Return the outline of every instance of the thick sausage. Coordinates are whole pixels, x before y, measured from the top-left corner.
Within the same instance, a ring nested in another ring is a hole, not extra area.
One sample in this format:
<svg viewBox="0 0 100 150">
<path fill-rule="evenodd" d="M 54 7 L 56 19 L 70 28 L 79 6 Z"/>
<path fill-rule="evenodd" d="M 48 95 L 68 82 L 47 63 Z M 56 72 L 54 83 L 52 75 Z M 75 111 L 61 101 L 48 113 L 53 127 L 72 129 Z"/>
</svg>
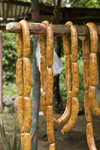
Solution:
<svg viewBox="0 0 100 150">
<path fill-rule="evenodd" d="M 22 96 L 18 98 L 18 119 L 19 125 L 21 132 L 24 132 L 24 100 L 23 96 Z"/>
<path fill-rule="evenodd" d="M 91 51 L 92 53 L 96 53 L 98 49 L 98 38 L 96 25 L 92 22 L 88 22 L 90 23 L 87 23 L 87 25 L 89 29 L 90 33 L 91 45 Z"/>
<path fill-rule="evenodd" d="M 71 91 L 68 91 L 67 96 L 67 103 L 66 108 L 62 116 L 58 119 L 59 123 L 59 125 L 61 125 L 65 123 L 69 118 L 71 113 L 72 103 L 72 98 Z"/>
<path fill-rule="evenodd" d="M 54 132 L 54 130 L 47 130 L 48 139 L 49 143 L 52 143 L 50 144 L 55 143 Z"/>
<path fill-rule="evenodd" d="M 53 35 L 53 31 L 52 27 L 48 26 L 47 29 L 47 49 L 46 47 L 47 54 L 46 52 L 47 55 L 46 56 L 47 66 L 50 67 L 53 65 L 53 50 L 54 44 Z"/>
<path fill-rule="evenodd" d="M 97 103 L 96 98 L 96 87 L 94 86 L 89 86 L 89 97 L 90 101 L 91 109 L 96 116 L 100 116 L 100 110 Z"/>
<path fill-rule="evenodd" d="M 22 34 L 17 34 L 17 54 L 18 58 L 22 58 L 23 56 L 23 43 Z"/>
<path fill-rule="evenodd" d="M 53 106 L 47 106 L 47 117 L 46 115 L 47 123 L 47 131 L 49 131 L 53 130 Z"/>
<path fill-rule="evenodd" d="M 78 98 L 76 97 L 72 97 L 72 109 L 71 116 L 68 121 L 66 125 L 65 125 L 61 131 L 62 134 L 66 133 L 64 132 L 69 132 L 74 126 L 77 120 L 79 109 L 79 105 Z"/>
<path fill-rule="evenodd" d="M 31 66 L 29 58 L 25 58 L 23 59 L 24 67 L 24 95 L 25 97 L 29 97 L 29 96 L 31 92 Z"/>
<path fill-rule="evenodd" d="M 18 59 L 16 65 L 16 81 L 18 94 L 20 96 L 24 95 L 23 94 L 23 60 L 22 59 Z"/>
<path fill-rule="evenodd" d="M 24 133 L 21 133 L 21 142 L 22 150 L 26 150 L 24 148 L 24 141 L 25 143 L 24 138 Z"/>
<path fill-rule="evenodd" d="M 72 97 L 76 97 L 78 95 L 79 89 L 79 70 L 78 63 L 72 63 L 72 67 L 73 81 L 72 93 Z"/>
<path fill-rule="evenodd" d="M 86 128 L 87 140 L 88 146 L 90 150 L 97 150 L 95 143 L 93 132 L 93 128 L 92 123 L 88 123 Z"/>
<path fill-rule="evenodd" d="M 87 122 L 92 122 L 92 114 L 90 106 L 89 95 L 89 91 L 87 89 L 85 92 L 84 99 L 84 103 L 85 115 Z"/>
<path fill-rule="evenodd" d="M 64 53 L 65 55 L 69 55 L 70 53 L 70 36 L 68 35 L 64 35 L 63 38 L 63 43 Z"/>
<path fill-rule="evenodd" d="M 88 59 L 89 57 L 89 52 L 90 54 L 89 49 L 89 36 L 86 36 L 84 40 L 83 42 L 82 40 L 82 46 L 84 59 Z"/>
<path fill-rule="evenodd" d="M 50 143 L 49 150 L 55 150 L 55 143 L 51 144 Z"/>
<path fill-rule="evenodd" d="M 30 48 L 31 50 L 30 41 L 30 35 L 29 28 L 28 24 L 26 20 L 21 20 L 20 22 L 22 29 L 23 43 L 23 56 L 28 58 L 30 55 Z"/>
<path fill-rule="evenodd" d="M 42 56 L 46 56 L 46 36 L 44 35 L 39 35 L 39 42 L 40 48 L 40 52 Z"/>
<path fill-rule="evenodd" d="M 47 71 L 47 83 L 46 96 L 46 100 L 47 106 L 52 105 L 53 101 L 53 68 L 48 68 Z"/>
<path fill-rule="evenodd" d="M 69 55 L 67 55 L 66 57 L 65 55 L 66 65 L 66 90 L 69 91 L 71 90 L 72 81 L 71 68 L 71 59 Z"/>
<path fill-rule="evenodd" d="M 83 74 L 84 84 L 84 88 L 87 90 L 89 87 L 89 79 L 90 81 L 89 76 L 89 59 L 85 59 L 83 65 Z"/>
<path fill-rule="evenodd" d="M 31 141 L 31 137 L 30 133 L 24 133 L 24 150 L 31 150 L 31 145 L 32 145 Z"/>
<path fill-rule="evenodd" d="M 96 86 L 97 84 L 97 54 L 95 53 L 91 53 L 90 56 L 90 86 Z"/>
</svg>

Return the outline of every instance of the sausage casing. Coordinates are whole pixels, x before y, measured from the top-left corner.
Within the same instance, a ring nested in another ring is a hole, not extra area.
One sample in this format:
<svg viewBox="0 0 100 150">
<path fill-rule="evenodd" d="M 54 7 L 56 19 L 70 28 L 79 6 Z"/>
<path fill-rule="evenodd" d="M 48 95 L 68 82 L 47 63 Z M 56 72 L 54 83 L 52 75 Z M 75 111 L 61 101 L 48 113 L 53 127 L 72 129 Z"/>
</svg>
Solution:
<svg viewBox="0 0 100 150">
<path fill-rule="evenodd" d="M 53 50 L 54 44 L 53 35 L 53 31 L 52 27 L 48 26 L 47 29 L 47 45 L 46 52 L 47 50 L 46 56 L 47 66 L 50 67 L 53 65 Z"/>
<path fill-rule="evenodd" d="M 100 116 L 100 110 L 97 103 L 96 98 L 96 87 L 94 86 L 89 86 L 89 97 L 90 101 L 91 109 L 96 116 Z"/>
<path fill-rule="evenodd" d="M 24 95 L 25 97 L 29 97 L 29 96 L 31 92 L 31 66 L 29 58 L 25 58 L 23 59 L 24 67 Z"/>
<path fill-rule="evenodd" d="M 78 63 L 72 63 L 72 67 L 73 81 L 72 93 L 72 97 L 76 97 L 78 95 L 79 89 L 79 70 Z"/>
<path fill-rule="evenodd" d="M 83 74 L 84 84 L 84 88 L 87 90 L 89 87 L 89 79 L 90 81 L 89 76 L 89 60 L 87 59 L 85 59 L 83 65 Z"/>
<path fill-rule="evenodd" d="M 17 54 L 18 58 L 22 58 L 23 56 L 23 43 L 22 34 L 17 34 Z"/>
<path fill-rule="evenodd" d="M 97 54 L 95 53 L 91 53 L 90 56 L 90 85 L 92 86 L 96 86 L 97 84 Z"/>
<path fill-rule="evenodd" d="M 16 81 L 18 94 L 20 96 L 24 95 L 23 94 L 23 60 L 22 59 L 18 59 L 16 65 Z"/>
<path fill-rule="evenodd" d="M 89 52 L 90 54 L 89 49 L 89 36 L 86 36 L 84 40 L 83 42 L 82 40 L 82 46 L 84 59 L 88 59 L 89 57 Z"/>
<path fill-rule="evenodd" d="M 71 90 L 72 81 L 71 68 L 71 59 L 69 55 L 67 55 L 66 57 L 65 55 L 66 65 L 66 90 L 69 91 Z"/>
<path fill-rule="evenodd" d="M 93 132 L 93 128 L 92 123 L 88 123 L 86 128 L 87 140 L 88 146 L 90 150 L 97 150 L 95 143 Z"/>
<path fill-rule="evenodd" d="M 28 24 L 26 20 L 21 20 L 20 23 L 22 28 L 23 42 L 23 56 L 28 58 L 30 55 L 30 48 L 31 50 L 30 43 L 30 34 Z"/>
<path fill-rule="evenodd" d="M 64 35 L 63 38 L 63 43 L 64 53 L 65 55 L 69 55 L 70 53 L 70 36 L 68 35 Z"/>
<path fill-rule="evenodd" d="M 87 122 L 92 122 L 92 114 L 90 106 L 89 93 L 89 91 L 87 89 L 85 92 L 84 99 L 84 103 L 85 115 Z"/>
<path fill-rule="evenodd" d="M 51 144 L 50 143 L 49 150 L 55 150 L 55 143 Z"/>
<path fill-rule="evenodd" d="M 64 132 L 69 132 L 74 126 L 77 120 L 79 109 L 79 105 L 78 98 L 76 97 L 72 97 L 72 109 L 71 116 L 68 121 L 66 125 L 65 125 L 61 131 L 62 134 L 64 134 Z"/>
</svg>

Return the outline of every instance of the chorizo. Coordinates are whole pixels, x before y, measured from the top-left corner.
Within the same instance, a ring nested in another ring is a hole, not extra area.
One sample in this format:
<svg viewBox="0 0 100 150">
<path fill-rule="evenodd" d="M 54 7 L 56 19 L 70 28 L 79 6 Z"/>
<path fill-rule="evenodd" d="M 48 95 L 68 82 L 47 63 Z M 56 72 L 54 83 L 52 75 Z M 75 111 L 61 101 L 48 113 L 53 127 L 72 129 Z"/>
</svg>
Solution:
<svg viewBox="0 0 100 150">
<path fill-rule="evenodd" d="M 66 125 L 65 125 L 61 131 L 62 134 L 66 133 L 64 132 L 69 132 L 74 126 L 77 120 L 79 109 L 79 105 L 78 98 L 76 97 L 72 97 L 72 109 L 71 116 L 68 121 Z"/>
<path fill-rule="evenodd" d="M 89 91 L 87 89 L 85 92 L 84 99 L 84 103 L 85 115 L 87 122 L 92 122 L 92 114 L 90 106 L 89 95 Z"/>
<path fill-rule="evenodd" d="M 50 67 L 53 65 L 53 50 L 54 44 L 53 35 L 53 31 L 52 27 L 48 26 L 47 29 L 47 45 L 46 52 L 47 50 L 46 56 L 47 66 Z"/>
<path fill-rule="evenodd" d="M 69 91 L 71 90 L 72 81 L 71 68 L 71 59 L 69 55 L 67 55 L 66 57 L 65 55 L 66 65 L 66 90 Z"/>
<path fill-rule="evenodd" d="M 92 22 L 88 22 L 90 23 L 87 23 L 87 25 L 89 29 L 90 33 L 91 45 L 91 51 L 92 53 L 96 53 L 98 49 L 98 38 L 96 25 Z"/>
<path fill-rule="evenodd" d="M 88 146 L 90 150 L 97 150 L 95 143 L 93 132 L 93 128 L 92 123 L 88 123 L 86 128 L 87 140 Z"/>
<path fill-rule="evenodd" d="M 84 84 L 84 88 L 87 90 L 89 87 L 89 79 L 90 81 L 89 76 L 89 60 L 87 59 L 85 59 L 83 65 L 83 74 Z"/>
<path fill-rule="evenodd" d="M 23 43 L 22 34 L 17 34 L 17 54 L 18 58 L 22 58 L 23 56 Z"/>
<path fill-rule="evenodd" d="M 76 97 L 78 95 L 79 89 L 79 70 L 78 63 L 76 62 L 74 63 L 72 63 L 72 67 L 73 81 L 72 93 L 72 97 Z"/>
<path fill-rule="evenodd" d="M 97 54 L 95 53 L 91 53 L 90 56 L 90 85 L 92 86 L 96 86 L 97 84 Z"/>
<path fill-rule="evenodd" d="M 20 96 L 18 99 L 18 119 L 19 125 L 21 132 L 24 132 L 24 100 L 23 96 Z"/>
<path fill-rule="evenodd" d="M 89 49 L 89 36 L 86 36 L 84 40 L 83 42 L 82 40 L 82 46 L 84 59 L 88 59 L 89 57 L 89 52 L 90 54 Z"/>
<path fill-rule="evenodd" d="M 91 109 L 96 116 L 100 116 L 100 110 L 96 100 L 96 87 L 94 86 L 89 86 L 89 97 L 90 101 Z"/>
<path fill-rule="evenodd" d="M 50 143 L 49 150 L 55 150 L 55 143 L 51 144 Z"/>
<path fill-rule="evenodd" d="M 29 96 L 31 92 L 31 66 L 29 58 L 25 58 L 23 59 L 24 69 L 24 95 L 25 97 L 29 97 Z"/>
<path fill-rule="evenodd" d="M 22 59 L 18 59 L 16 65 L 16 81 L 18 94 L 20 96 L 24 95 L 23 94 L 23 89 L 24 91 L 23 86 L 23 60 Z"/>
<path fill-rule="evenodd" d="M 23 43 L 23 56 L 28 58 L 30 55 L 30 48 L 31 50 L 30 41 L 30 35 L 29 28 L 28 24 L 26 20 L 21 20 L 20 23 L 22 29 Z"/>
<path fill-rule="evenodd" d="M 58 120 L 59 121 L 58 124 L 61 125 L 65 123 L 69 118 L 71 113 L 72 102 L 72 98 L 71 91 L 68 91 L 67 96 L 67 103 L 66 108 L 63 114 Z"/>
<path fill-rule="evenodd" d="M 46 100 L 47 106 L 52 105 L 53 101 L 53 68 L 48 68 L 47 71 L 47 85 L 46 96 Z"/>
</svg>

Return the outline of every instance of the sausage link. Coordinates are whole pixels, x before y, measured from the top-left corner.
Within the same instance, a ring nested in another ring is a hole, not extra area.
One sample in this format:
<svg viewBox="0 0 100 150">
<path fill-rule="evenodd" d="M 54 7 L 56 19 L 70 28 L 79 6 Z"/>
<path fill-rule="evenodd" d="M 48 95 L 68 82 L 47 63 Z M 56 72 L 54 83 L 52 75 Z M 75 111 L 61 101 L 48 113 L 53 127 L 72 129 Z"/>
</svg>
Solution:
<svg viewBox="0 0 100 150">
<path fill-rule="evenodd" d="M 93 132 L 93 128 L 92 123 L 88 123 L 86 128 L 87 140 L 88 146 L 90 150 L 97 150 L 95 143 Z"/>
<path fill-rule="evenodd" d="M 22 58 L 23 56 L 23 43 L 22 34 L 17 34 L 17 54 L 18 58 Z"/>
<path fill-rule="evenodd" d="M 100 110 L 96 100 L 96 87 L 94 86 L 89 86 L 89 97 L 90 101 L 91 109 L 96 116 L 100 116 Z"/>
<path fill-rule="evenodd" d="M 51 144 L 50 143 L 49 150 L 55 150 L 55 143 Z"/>
<path fill-rule="evenodd" d="M 96 86 L 97 84 L 97 54 L 95 53 L 91 53 L 90 56 L 90 85 L 92 86 Z"/>
<path fill-rule="evenodd" d="M 25 110 L 24 115 L 24 132 L 29 133 L 31 129 L 32 117 L 32 110 L 31 99 L 28 97 L 24 97 L 24 112 Z"/>
<path fill-rule="evenodd" d="M 39 35 L 39 39 L 40 51 L 41 55 L 44 56 L 46 55 L 46 36 L 44 35 Z"/>
<path fill-rule="evenodd" d="M 89 49 L 89 36 L 86 36 L 84 40 L 83 42 L 82 40 L 82 46 L 84 59 L 88 59 L 89 57 L 89 52 L 90 54 Z"/>
<path fill-rule="evenodd" d="M 89 91 L 87 89 L 85 92 L 84 99 L 84 103 L 85 115 L 87 122 L 92 122 L 92 114 L 90 106 L 89 93 Z"/>
<path fill-rule="evenodd" d="M 46 56 L 47 66 L 50 67 L 53 65 L 53 50 L 54 44 L 53 35 L 53 31 L 52 27 L 48 26 L 47 29 L 47 49 L 46 47 L 47 55 Z"/>
<path fill-rule="evenodd" d="M 22 150 L 31 150 L 31 137 L 30 133 L 22 133 L 21 136 L 21 140 Z"/>
<path fill-rule="evenodd" d="M 79 105 L 78 98 L 76 97 L 72 97 L 72 109 L 71 116 L 66 125 L 65 125 L 61 131 L 62 134 L 66 133 L 64 132 L 69 132 L 74 126 L 77 120 L 79 109 Z"/>
<path fill-rule="evenodd" d="M 47 106 L 47 117 L 46 115 L 47 123 L 47 131 L 49 131 L 53 130 L 53 106 Z"/>
<path fill-rule="evenodd" d="M 30 35 L 29 28 L 28 24 L 26 20 L 22 20 L 21 19 L 20 24 L 22 28 L 23 42 L 23 56 L 28 58 L 30 55 L 30 48 L 31 50 L 30 41 Z"/>
<path fill-rule="evenodd" d="M 22 96 L 18 98 L 18 119 L 19 125 L 21 132 L 24 132 L 24 101 L 23 96 Z"/>
<path fill-rule="evenodd" d="M 72 63 L 72 67 L 73 81 L 72 93 L 72 97 L 76 97 L 78 95 L 79 89 L 79 70 L 78 63 Z"/>
<path fill-rule="evenodd" d="M 16 81 L 18 94 L 20 96 L 24 95 L 23 94 L 23 60 L 22 59 L 18 59 L 16 65 Z"/>
<path fill-rule="evenodd" d="M 64 53 L 65 55 L 69 55 L 70 53 L 70 36 L 68 35 L 64 35 L 63 38 L 63 43 Z"/>
<path fill-rule="evenodd" d="M 46 100 L 47 106 L 52 105 L 53 101 L 53 68 L 48 68 L 47 71 L 47 83 L 46 96 Z"/>
<path fill-rule="evenodd" d="M 40 67 L 41 69 L 41 82 L 43 91 L 46 91 L 46 60 L 45 56 L 42 56 L 41 59 Z"/>
<path fill-rule="evenodd" d="M 67 96 L 67 103 L 66 108 L 62 116 L 58 119 L 59 123 L 59 125 L 61 125 L 65 123 L 69 118 L 71 113 L 72 102 L 72 98 L 71 91 L 68 91 Z"/>
<path fill-rule="evenodd" d="M 21 142 L 22 150 L 26 150 L 24 148 L 24 141 L 25 143 L 24 138 L 24 133 L 21 133 Z"/>
<path fill-rule="evenodd" d="M 92 22 L 88 22 L 90 23 L 87 23 L 87 25 L 89 29 L 90 33 L 91 45 L 91 51 L 92 53 L 96 53 L 98 49 L 98 38 L 96 25 Z"/>
<path fill-rule="evenodd" d="M 69 55 L 67 55 L 66 57 L 65 55 L 66 65 L 66 90 L 69 91 L 71 90 L 72 79 L 71 70 L 71 59 Z"/>
<path fill-rule="evenodd" d="M 31 66 L 29 58 L 25 58 L 23 59 L 24 67 L 24 95 L 25 97 L 29 97 L 29 96 L 31 92 Z"/>
<path fill-rule="evenodd" d="M 89 87 L 89 79 L 90 81 L 89 76 L 89 60 L 87 59 L 85 59 L 83 65 L 83 75 L 84 83 L 84 87 L 87 91 Z"/>
<path fill-rule="evenodd" d="M 50 144 L 55 143 L 54 132 L 54 130 L 47 130 L 48 139 L 49 143 L 52 143 Z"/>
</svg>

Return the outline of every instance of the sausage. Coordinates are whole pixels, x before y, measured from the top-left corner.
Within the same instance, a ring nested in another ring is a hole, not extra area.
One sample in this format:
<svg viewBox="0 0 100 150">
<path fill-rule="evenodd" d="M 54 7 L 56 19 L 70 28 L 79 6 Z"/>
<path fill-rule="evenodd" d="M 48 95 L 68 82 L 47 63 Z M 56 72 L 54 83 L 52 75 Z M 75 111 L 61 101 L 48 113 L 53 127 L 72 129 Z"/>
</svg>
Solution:
<svg viewBox="0 0 100 150">
<path fill-rule="evenodd" d="M 64 53 L 65 55 L 69 55 L 70 53 L 70 36 L 68 35 L 64 35 L 63 38 L 63 43 Z"/>
<path fill-rule="evenodd" d="M 29 133 L 31 129 L 32 117 L 32 110 L 31 99 L 28 97 L 24 97 L 24 132 Z"/>
<path fill-rule="evenodd" d="M 71 116 L 68 121 L 66 125 L 65 125 L 61 131 L 62 134 L 66 133 L 64 132 L 69 132 L 74 126 L 77 120 L 79 109 L 79 105 L 78 98 L 76 97 L 72 97 L 72 109 Z"/>
<path fill-rule="evenodd" d="M 47 106 L 52 105 L 53 101 L 53 68 L 48 68 L 47 71 L 47 83 L 46 96 L 46 100 Z"/>
<path fill-rule="evenodd" d="M 23 56 L 23 43 L 22 34 L 17 34 L 17 54 L 18 58 L 22 58 Z"/>
<path fill-rule="evenodd" d="M 72 102 L 72 98 L 71 91 L 68 91 L 67 96 L 67 103 L 66 108 L 62 116 L 58 119 L 59 123 L 57 124 L 61 125 L 65 123 L 69 118 L 71 113 Z"/>
<path fill-rule="evenodd" d="M 23 94 L 23 89 L 24 91 L 23 86 L 23 60 L 22 59 L 18 59 L 16 65 L 16 81 L 18 94 L 20 96 L 24 95 Z"/>
<path fill-rule="evenodd" d="M 48 139 L 49 143 L 52 143 L 50 144 L 55 143 L 54 132 L 54 130 L 47 130 Z"/>
<path fill-rule="evenodd" d="M 89 49 L 89 36 L 86 36 L 84 40 L 83 42 L 82 40 L 82 46 L 84 59 L 88 59 L 89 57 L 89 52 L 90 54 Z"/>
<path fill-rule="evenodd" d="M 24 101 L 23 96 L 22 96 L 18 98 L 18 119 L 19 125 L 21 132 L 24 132 Z"/>
<path fill-rule="evenodd" d="M 97 54 L 95 53 L 91 53 L 90 56 L 90 85 L 92 86 L 96 86 L 97 84 Z"/>
<path fill-rule="evenodd" d="M 41 105 L 43 113 L 46 119 L 47 108 L 46 101 L 46 93 L 44 92 L 42 92 L 41 97 Z M 53 117 L 53 123 L 54 125 L 58 124 L 58 120 L 57 119 Z"/>
<path fill-rule="evenodd" d="M 51 144 L 50 143 L 49 150 L 55 150 L 55 143 Z"/>
<path fill-rule="evenodd" d="M 72 67 L 73 81 L 72 93 L 72 97 L 76 97 L 78 95 L 79 89 L 79 70 L 78 63 L 76 62 L 74 63 L 72 63 Z"/>
<path fill-rule="evenodd" d="M 29 97 L 29 96 L 31 92 L 31 66 L 29 58 L 25 58 L 23 59 L 24 67 L 24 95 L 25 97 Z"/>
<path fill-rule="evenodd" d="M 53 65 L 53 50 L 54 44 L 53 35 L 53 31 L 52 27 L 48 26 L 47 29 L 47 49 L 46 47 L 47 54 L 46 52 L 47 55 L 46 56 L 47 66 L 50 67 Z"/>
<path fill-rule="evenodd" d="M 31 141 L 31 137 L 30 133 L 24 133 L 24 150 L 31 150 L 31 145 L 32 145 Z"/>
<path fill-rule="evenodd" d="M 90 150 L 97 150 L 95 143 L 93 132 L 93 128 L 92 123 L 88 123 L 86 128 L 87 140 L 88 146 Z"/>
<path fill-rule="evenodd" d="M 47 106 L 47 117 L 46 115 L 47 123 L 47 131 L 48 131 L 51 130 L 49 131 L 53 130 L 53 106 Z"/>
<path fill-rule="evenodd" d="M 66 90 L 69 91 L 71 90 L 72 79 L 71 70 L 71 59 L 69 55 L 67 55 L 66 57 L 65 55 L 66 65 Z"/>
<path fill-rule="evenodd" d="M 42 56 L 40 61 L 41 61 L 40 65 L 41 71 L 41 82 L 43 91 L 46 91 L 46 60 L 45 56 Z"/>
<path fill-rule="evenodd" d="M 96 100 L 96 87 L 94 86 L 89 86 L 89 97 L 90 101 L 91 109 L 96 116 L 100 116 L 100 110 Z"/>
<path fill-rule="evenodd" d="M 87 23 L 87 25 L 89 29 L 91 42 L 91 51 L 92 53 L 96 53 L 98 49 L 98 38 L 96 25 L 92 22 L 88 22 L 90 23 Z"/>
<path fill-rule="evenodd" d="M 24 141 L 25 143 L 24 138 L 24 133 L 21 133 L 21 142 L 22 150 L 24 150 Z"/>
<path fill-rule="evenodd" d="M 83 65 L 83 74 L 84 84 L 84 88 L 87 90 L 89 87 L 89 79 L 90 81 L 89 76 L 89 60 L 87 59 L 85 59 Z"/>
<path fill-rule="evenodd" d="M 44 35 L 39 35 L 39 39 L 40 51 L 41 55 L 44 56 L 46 55 L 46 36 Z"/>
<path fill-rule="evenodd" d="M 28 24 L 26 20 L 21 20 L 20 23 L 22 29 L 23 43 L 23 56 L 28 58 L 30 55 L 31 46 L 30 45 L 30 35 L 29 28 Z"/>
<path fill-rule="evenodd" d="M 84 99 L 84 103 L 85 115 L 87 122 L 92 122 L 92 114 L 90 106 L 89 95 L 89 91 L 87 89 L 85 92 Z"/>
</svg>

